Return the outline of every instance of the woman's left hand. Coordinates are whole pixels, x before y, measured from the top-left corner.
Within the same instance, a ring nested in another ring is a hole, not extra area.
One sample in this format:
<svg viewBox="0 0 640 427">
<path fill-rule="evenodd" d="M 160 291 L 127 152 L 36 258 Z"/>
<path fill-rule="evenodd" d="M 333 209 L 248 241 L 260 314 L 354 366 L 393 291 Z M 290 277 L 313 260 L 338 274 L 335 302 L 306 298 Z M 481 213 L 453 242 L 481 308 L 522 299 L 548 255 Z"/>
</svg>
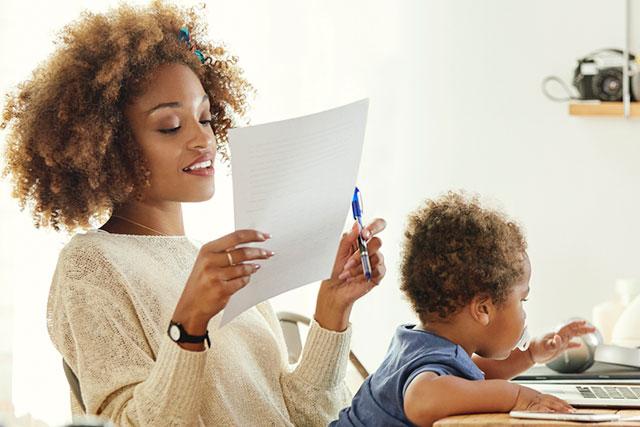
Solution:
<svg viewBox="0 0 640 427">
<path fill-rule="evenodd" d="M 386 222 L 379 217 L 363 228 L 362 235 L 366 241 L 371 265 L 371 279 L 367 280 L 364 275 L 357 244 L 358 230 L 356 222 L 349 233 L 344 233 L 341 239 L 332 271 L 331 278 L 323 281 L 319 291 L 316 308 L 315 319 L 323 328 L 338 331 L 342 331 L 347 328 L 351 309 L 355 301 L 367 293 L 382 280 L 386 272 L 383 255 L 380 251 L 383 242 L 376 235 L 386 228 Z"/>
<path fill-rule="evenodd" d="M 569 323 L 556 332 L 552 332 L 547 334 L 542 337 L 532 340 L 529 349 L 532 361 L 536 363 L 544 363 L 555 358 L 568 349 L 580 347 L 581 343 L 571 342 L 573 338 L 581 336 L 585 334 L 595 332 L 595 328 L 587 324 L 586 320 L 578 320 Z"/>
</svg>

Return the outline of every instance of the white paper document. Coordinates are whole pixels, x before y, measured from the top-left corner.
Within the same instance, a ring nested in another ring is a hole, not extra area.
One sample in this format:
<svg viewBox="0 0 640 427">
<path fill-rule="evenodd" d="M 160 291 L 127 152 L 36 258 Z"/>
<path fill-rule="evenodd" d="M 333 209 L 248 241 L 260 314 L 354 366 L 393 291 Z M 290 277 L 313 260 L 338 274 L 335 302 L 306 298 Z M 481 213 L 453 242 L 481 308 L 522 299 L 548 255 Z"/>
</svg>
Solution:
<svg viewBox="0 0 640 427">
<path fill-rule="evenodd" d="M 253 245 L 274 251 L 276 255 L 266 261 L 258 261 L 263 267 L 253 275 L 250 284 L 234 294 L 225 308 L 220 326 L 224 325 L 250 307 L 289 290 L 317 281 L 329 278 L 339 243 L 350 208 L 362 151 L 369 101 L 365 99 L 351 104 L 319 113 L 283 121 L 229 130 L 234 200 L 235 229 L 255 229 L 272 234 L 272 238 L 263 243 Z"/>
</svg>

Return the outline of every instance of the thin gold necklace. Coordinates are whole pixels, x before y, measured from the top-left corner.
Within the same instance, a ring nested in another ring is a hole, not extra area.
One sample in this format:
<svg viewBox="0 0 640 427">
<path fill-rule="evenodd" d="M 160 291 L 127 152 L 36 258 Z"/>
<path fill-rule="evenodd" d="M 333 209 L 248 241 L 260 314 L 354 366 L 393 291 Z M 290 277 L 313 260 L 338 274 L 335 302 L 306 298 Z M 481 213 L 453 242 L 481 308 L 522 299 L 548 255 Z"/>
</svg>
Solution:
<svg viewBox="0 0 640 427">
<path fill-rule="evenodd" d="M 138 226 L 154 232 L 160 235 L 167 236 L 169 236 L 168 235 L 152 228 L 136 222 L 128 218 L 118 215 L 112 215 L 112 217 L 118 218 Z"/>
</svg>

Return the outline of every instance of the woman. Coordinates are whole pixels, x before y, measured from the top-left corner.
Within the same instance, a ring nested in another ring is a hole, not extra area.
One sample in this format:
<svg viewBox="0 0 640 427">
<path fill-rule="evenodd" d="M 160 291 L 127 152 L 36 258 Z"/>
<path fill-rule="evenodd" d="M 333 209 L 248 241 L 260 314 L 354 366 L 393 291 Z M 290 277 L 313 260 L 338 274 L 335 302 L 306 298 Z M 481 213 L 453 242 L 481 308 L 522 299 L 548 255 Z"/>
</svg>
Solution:
<svg viewBox="0 0 640 427">
<path fill-rule="evenodd" d="M 350 400 L 344 381 L 350 338 L 349 315 L 353 303 L 381 281 L 385 273 L 380 239 L 374 236 L 385 228 L 384 220 L 375 220 L 362 232 L 367 239 L 374 273 L 371 283 L 364 280 L 355 250 L 356 228 L 341 238 L 331 277 L 321 283 L 315 314 L 299 365 L 288 367 L 283 337 L 276 317 L 268 301 L 248 310 L 220 330 L 216 328 L 229 297 L 248 284 L 260 265 L 254 262 L 277 256 L 268 249 L 269 230 L 239 230 L 197 248 L 184 234 L 181 203 L 209 200 L 214 194 L 213 159 L 217 151 L 226 156 L 226 132 L 245 109 L 245 93 L 251 88 L 226 50 L 202 39 L 207 29 L 197 13 L 157 2 L 144 9 L 123 6 L 104 15 L 86 14 L 64 30 L 59 50 L 8 98 L 1 127 L 9 127 L 6 174 L 13 176 L 14 194 L 23 206 L 30 204 L 36 225 L 68 230 L 89 229 L 91 222 L 108 220 L 99 228 L 75 234 L 61 252 L 49 295 L 48 324 L 51 340 L 79 379 L 85 411 L 110 419 L 118 425 L 327 425 Z M 81 412 L 80 405 L 72 395 L 73 414 Z"/>
</svg>

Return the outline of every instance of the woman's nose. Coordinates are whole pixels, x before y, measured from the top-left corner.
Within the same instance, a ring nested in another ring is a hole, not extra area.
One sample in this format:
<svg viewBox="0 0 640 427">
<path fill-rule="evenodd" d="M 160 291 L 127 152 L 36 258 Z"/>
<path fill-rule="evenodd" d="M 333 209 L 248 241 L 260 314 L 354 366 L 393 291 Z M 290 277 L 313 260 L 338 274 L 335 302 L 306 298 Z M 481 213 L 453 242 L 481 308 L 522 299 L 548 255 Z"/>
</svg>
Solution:
<svg viewBox="0 0 640 427">
<path fill-rule="evenodd" d="M 199 148 L 207 148 L 211 145 L 215 146 L 215 137 L 210 127 L 202 125 L 199 121 L 195 124 L 197 125 L 189 141 L 189 147 L 194 149 Z"/>
</svg>

